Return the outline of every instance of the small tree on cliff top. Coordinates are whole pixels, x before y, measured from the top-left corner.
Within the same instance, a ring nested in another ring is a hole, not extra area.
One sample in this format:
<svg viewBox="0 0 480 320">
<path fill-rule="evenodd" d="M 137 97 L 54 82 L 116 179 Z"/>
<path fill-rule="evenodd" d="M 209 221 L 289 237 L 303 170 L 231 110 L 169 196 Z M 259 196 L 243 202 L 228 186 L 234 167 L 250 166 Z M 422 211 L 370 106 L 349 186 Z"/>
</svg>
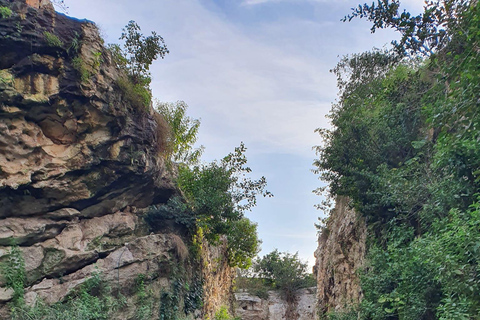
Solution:
<svg viewBox="0 0 480 320">
<path fill-rule="evenodd" d="M 127 64 L 127 68 L 130 74 L 131 80 L 136 84 L 141 83 L 145 85 L 149 85 L 151 79 L 149 69 L 154 60 L 158 59 L 159 57 L 163 59 L 169 52 L 163 38 L 154 31 L 147 38 L 140 33 L 141 29 L 137 23 L 132 20 L 126 26 L 123 30 L 120 40 L 125 40 L 123 54 L 126 58 Z"/>
</svg>

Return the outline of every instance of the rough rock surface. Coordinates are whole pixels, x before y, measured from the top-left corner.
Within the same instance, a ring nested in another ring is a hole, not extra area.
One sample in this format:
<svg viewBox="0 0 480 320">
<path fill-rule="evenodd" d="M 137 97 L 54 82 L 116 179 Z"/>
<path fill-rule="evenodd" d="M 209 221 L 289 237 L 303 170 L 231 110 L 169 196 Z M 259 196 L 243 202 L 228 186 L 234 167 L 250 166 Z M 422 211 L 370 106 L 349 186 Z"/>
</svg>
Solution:
<svg viewBox="0 0 480 320">
<path fill-rule="evenodd" d="M 324 315 L 329 312 L 336 311 L 343 311 L 350 306 L 357 304 L 360 300 L 362 295 L 357 270 L 363 265 L 366 251 L 366 239 L 367 231 L 365 221 L 354 210 L 349 207 L 347 198 L 339 197 L 336 202 L 335 208 L 328 219 L 326 226 L 321 233 L 318 240 L 318 247 L 315 253 L 316 260 L 316 264 L 314 268 L 317 280 L 317 306 L 320 314 Z"/>
<path fill-rule="evenodd" d="M 80 21 L 55 12 L 48 0 L 0 0 L 0 6 L 9 6 L 13 12 L 12 17 L 0 18 L 0 262 L 4 261 L 11 245 L 18 245 L 24 257 L 27 276 L 26 301 L 31 304 L 39 298 L 48 303 L 60 302 L 76 287 L 94 274 L 99 272 L 114 287 L 124 292 L 130 305 L 135 304 L 131 291 L 139 274 L 147 276 L 154 297 L 159 298 L 162 290 L 170 287 L 173 266 L 184 263 L 186 269 L 194 267 L 184 261 L 187 255 L 185 230 L 170 226 L 154 234 L 149 231 L 142 217 L 145 208 L 153 204 L 165 203 L 177 192 L 161 155 L 165 129 L 151 109 L 139 106 L 119 84 L 125 76 L 116 67 L 94 24 L 85 20 Z M 222 261 L 223 249 L 205 246 L 202 274 L 205 279 L 205 298 L 209 306 L 215 307 L 231 300 L 232 270 Z M 0 318 L 7 318 L 8 309 L 7 302 L 12 299 L 12 290 L 5 288 L 5 280 L 0 277 Z M 132 319 L 136 314 L 133 306 L 115 319 Z M 158 319 L 159 299 L 153 305 Z M 215 261 L 215 273 L 210 276 L 209 269 Z M 215 312 L 204 308 L 204 314 Z"/>
<path fill-rule="evenodd" d="M 295 316 L 291 319 L 287 319 L 285 315 L 287 310 L 286 302 L 281 298 L 279 293 L 275 291 L 269 291 L 267 300 L 262 299 L 247 292 L 243 292 L 235 293 L 236 305 L 237 303 L 236 314 L 243 320 L 278 320 L 282 319 L 289 320 L 316 320 L 316 292 L 315 288 L 299 289 L 298 296 L 298 301 L 294 312 Z"/>
</svg>

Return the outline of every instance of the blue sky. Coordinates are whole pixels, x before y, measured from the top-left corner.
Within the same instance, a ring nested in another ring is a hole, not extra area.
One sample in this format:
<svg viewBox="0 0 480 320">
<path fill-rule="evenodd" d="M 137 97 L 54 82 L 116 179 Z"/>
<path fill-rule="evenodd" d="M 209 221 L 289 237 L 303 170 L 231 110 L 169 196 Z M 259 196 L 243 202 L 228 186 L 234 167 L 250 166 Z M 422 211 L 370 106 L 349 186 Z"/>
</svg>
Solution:
<svg viewBox="0 0 480 320">
<path fill-rule="evenodd" d="M 107 42 L 117 42 L 123 27 L 131 20 L 136 20 L 145 35 L 154 30 L 163 36 L 170 51 L 164 60 L 156 61 L 151 68 L 153 77 L 152 86 L 154 96 L 161 101 L 170 102 L 182 100 L 188 104 L 190 116 L 201 119 L 199 142 L 207 148 L 203 159 L 207 161 L 221 158 L 230 152 L 243 141 L 247 147 L 247 156 L 254 177 L 267 176 L 268 190 L 274 193 L 274 198 L 260 199 L 259 205 L 247 216 L 259 224 L 259 234 L 263 241 L 261 256 L 277 248 L 281 251 L 298 252 L 302 259 L 313 265 L 317 242 L 314 224 L 322 214 L 313 207 L 321 200 L 311 192 L 323 183 L 310 171 L 315 155 L 311 147 L 321 142 L 314 129 L 328 126 L 326 115 L 337 96 L 335 77 L 329 72 L 343 55 L 360 52 L 388 44 L 394 35 L 392 31 L 380 31 L 371 35 L 369 22 L 358 20 L 343 24 L 340 19 L 350 12 L 350 8 L 359 4 L 357 0 L 98 0 L 68 1 L 69 15 L 94 21 L 98 24 Z M 405 4 L 417 11 L 423 6 L 421 0 L 408 0 Z"/>
</svg>

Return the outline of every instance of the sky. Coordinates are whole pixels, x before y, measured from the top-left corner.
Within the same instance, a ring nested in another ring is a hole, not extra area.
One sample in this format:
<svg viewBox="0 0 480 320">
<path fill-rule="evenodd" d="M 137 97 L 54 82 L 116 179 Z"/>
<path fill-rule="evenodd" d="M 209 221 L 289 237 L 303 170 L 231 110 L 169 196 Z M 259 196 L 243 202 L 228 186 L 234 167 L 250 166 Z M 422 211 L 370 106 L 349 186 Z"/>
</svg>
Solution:
<svg viewBox="0 0 480 320">
<path fill-rule="evenodd" d="M 273 198 L 258 199 L 258 205 L 246 216 L 258 223 L 259 238 L 263 239 L 261 257 L 275 249 L 283 252 L 298 253 L 302 260 L 313 266 L 317 236 L 314 224 L 323 213 L 313 207 L 322 200 L 311 191 L 325 184 L 311 172 L 316 155 L 312 147 L 321 143 L 319 136 L 313 131 L 317 128 L 329 128 L 326 116 L 337 96 L 335 76 L 329 72 L 343 56 L 386 46 L 397 36 L 390 30 L 381 30 L 371 35 L 369 22 L 357 19 L 346 23 L 339 21 L 362 1 L 356 0 L 101 0 L 66 1 L 69 16 L 93 21 L 100 27 L 101 33 L 107 43 L 117 43 L 123 27 L 132 19 L 139 24 L 145 36 L 154 30 L 163 37 L 170 52 L 163 60 L 155 61 L 151 68 L 153 96 L 163 102 L 185 101 L 189 105 L 188 115 L 201 121 L 198 143 L 205 147 L 203 160 L 210 161 L 224 157 L 243 141 L 247 148 L 246 156 L 254 178 L 267 177 L 267 189 L 274 194 Z M 424 3 L 420 0 L 403 1 L 411 13 L 417 13 Z"/>
</svg>

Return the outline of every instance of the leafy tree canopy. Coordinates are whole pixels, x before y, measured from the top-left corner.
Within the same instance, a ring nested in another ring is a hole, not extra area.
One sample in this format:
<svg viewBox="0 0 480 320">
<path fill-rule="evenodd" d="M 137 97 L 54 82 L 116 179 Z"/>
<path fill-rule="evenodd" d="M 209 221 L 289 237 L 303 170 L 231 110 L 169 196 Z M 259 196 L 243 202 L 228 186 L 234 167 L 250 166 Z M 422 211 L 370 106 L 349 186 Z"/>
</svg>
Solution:
<svg viewBox="0 0 480 320">
<path fill-rule="evenodd" d="M 280 290 L 284 298 L 288 301 L 295 300 L 295 295 L 297 290 L 310 286 L 315 286 L 315 281 L 311 275 L 312 274 L 307 273 L 307 264 L 301 261 L 298 256 L 298 252 L 294 254 L 291 254 L 287 252 L 280 252 L 276 249 L 263 257 L 255 261 L 253 269 L 259 278 L 263 279 L 274 288 Z"/>
<path fill-rule="evenodd" d="M 198 131 L 200 126 L 200 119 L 194 119 L 186 115 L 186 113 L 188 106 L 185 102 L 181 101 L 174 103 L 164 103 L 157 101 L 155 104 L 155 108 L 165 119 L 170 126 L 171 134 L 168 141 L 169 157 L 171 161 L 187 164 L 193 164 L 198 162 L 204 148 L 201 146 L 196 149 L 192 148 L 197 140 Z"/>
</svg>

